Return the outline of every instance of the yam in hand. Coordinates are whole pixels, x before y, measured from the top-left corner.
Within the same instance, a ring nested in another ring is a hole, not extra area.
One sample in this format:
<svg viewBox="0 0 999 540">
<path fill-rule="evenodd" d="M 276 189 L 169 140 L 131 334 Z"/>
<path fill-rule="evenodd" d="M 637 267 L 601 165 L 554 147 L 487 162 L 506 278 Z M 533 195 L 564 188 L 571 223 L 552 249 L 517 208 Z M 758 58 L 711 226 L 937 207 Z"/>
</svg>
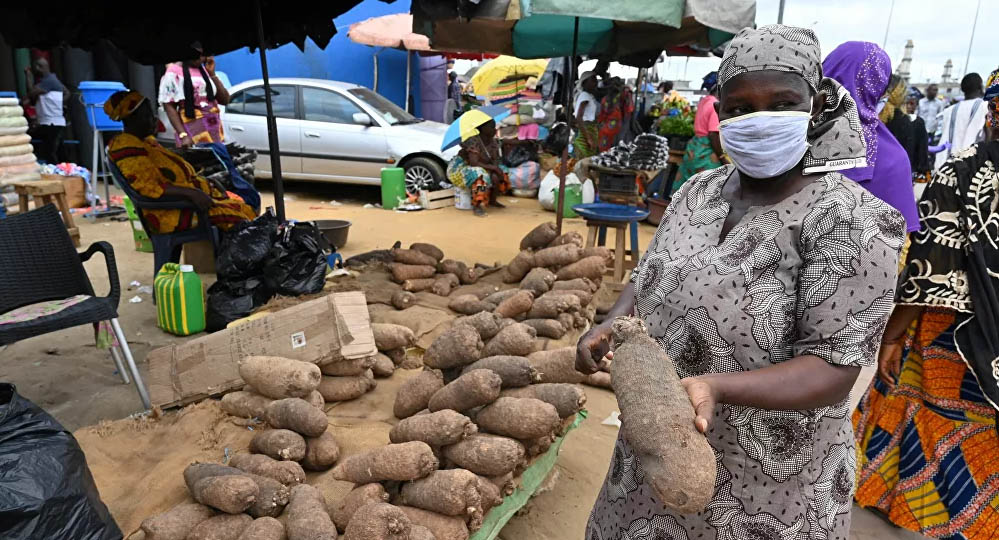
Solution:
<svg viewBox="0 0 999 540">
<path fill-rule="evenodd" d="M 420 509 L 413 507 L 401 505 L 397 507 L 402 510 L 410 519 L 412 523 L 426 528 L 430 530 L 435 540 L 468 540 L 469 536 L 469 531 L 464 519 L 460 517 L 446 516 L 441 514 Z"/>
<path fill-rule="evenodd" d="M 403 291 L 412 293 L 426 291 L 431 289 L 436 281 L 436 279 L 432 278 L 409 279 L 402 282 L 402 287 Z"/>
<path fill-rule="evenodd" d="M 305 484 L 300 484 L 292 488 L 286 512 L 287 519 L 286 524 L 287 535 L 289 540 L 305 539 L 310 540 L 337 540 L 337 530 L 329 515 L 323 495 L 315 487 Z"/>
<path fill-rule="evenodd" d="M 545 268 L 538 267 L 531 270 L 520 283 L 520 288 L 532 292 L 534 297 L 538 297 L 549 291 L 556 279 L 555 274 Z"/>
<path fill-rule="evenodd" d="M 372 323 L 371 327 L 374 337 L 376 348 L 380 351 L 384 351 L 411 346 L 415 344 L 416 340 L 415 335 L 411 329 L 405 326 L 393 324 Z"/>
<path fill-rule="evenodd" d="M 266 477 L 271 478 L 287 486 L 291 486 L 305 481 L 306 476 L 301 466 L 296 461 L 280 461 L 263 454 L 252 454 L 240 453 L 230 457 L 230 465 L 243 471 Z"/>
<path fill-rule="evenodd" d="M 475 418 L 477 425 L 486 432 L 518 439 L 532 439 L 549 435 L 555 432 L 560 423 L 560 418 L 554 406 L 538 399 L 528 398 L 501 397 L 479 411 Z"/>
<path fill-rule="evenodd" d="M 403 310 L 416 304 L 417 300 L 416 296 L 412 293 L 405 290 L 395 291 L 391 299 L 391 302 L 394 307 L 399 310 Z"/>
<path fill-rule="evenodd" d="M 611 373 L 599 371 L 598 372 L 588 375 L 584 383 L 588 385 L 609 390 L 613 390 Z"/>
<path fill-rule="evenodd" d="M 536 329 L 523 324 L 517 323 L 505 327 L 485 345 L 481 352 L 483 357 L 507 355 L 508 356 L 526 356 L 534 350 L 534 341 L 537 336 Z"/>
<path fill-rule="evenodd" d="M 344 531 L 354 514 L 361 508 L 369 504 L 376 503 L 383 503 L 388 502 L 390 497 L 382 485 L 377 483 L 370 483 L 357 486 L 348 493 L 333 509 L 331 513 L 332 518 L 338 529 Z"/>
<path fill-rule="evenodd" d="M 394 281 L 398 283 L 403 283 L 408 280 L 432 278 L 436 273 L 436 266 L 426 265 L 413 265 L 397 263 L 393 263 L 388 265 Z"/>
<path fill-rule="evenodd" d="M 389 436 L 391 443 L 401 443 L 413 441 L 421 441 L 433 447 L 440 447 L 456 443 L 477 432 L 477 426 L 466 416 L 453 410 L 446 409 L 428 414 L 412 416 L 402 420 L 391 429 Z"/>
<path fill-rule="evenodd" d="M 410 481 L 424 477 L 438 468 L 439 463 L 430 446 L 422 442 L 415 441 L 404 443 L 386 445 L 344 458 L 333 470 L 332 474 L 335 479 L 360 484 L 388 481 Z"/>
<path fill-rule="evenodd" d="M 186 540 L 238 540 L 243 531 L 253 522 L 253 518 L 245 514 L 223 514 L 211 518 L 200 523 L 194 527 L 186 538 Z"/>
<path fill-rule="evenodd" d="M 684 514 L 702 512 L 713 496 L 716 472 L 714 453 L 706 438 L 695 426 L 695 412 L 686 391 L 680 381 L 672 361 L 650 336 L 644 323 L 638 318 L 620 317 L 611 325 L 616 347 L 611 370 L 614 390 L 621 412 L 621 434 L 640 459 L 645 474 L 644 479 L 662 503 L 674 511 Z"/>
<path fill-rule="evenodd" d="M 220 406 L 223 411 L 230 415 L 242 418 L 262 418 L 267 407 L 273 400 L 256 392 L 243 390 L 229 393 L 223 396 L 220 402 Z"/>
<path fill-rule="evenodd" d="M 473 517 L 482 515 L 481 501 L 476 474 L 464 469 L 437 470 L 424 478 L 403 484 L 401 489 L 399 503 L 450 516 L 462 516 Z"/>
<path fill-rule="evenodd" d="M 506 437 L 482 433 L 477 433 L 455 444 L 444 448 L 444 455 L 449 462 L 457 466 L 484 476 L 501 476 L 511 472 L 523 462 L 525 455 L 525 448 L 519 441 Z"/>
<path fill-rule="evenodd" d="M 309 395 L 312 391 L 317 389 L 321 376 L 320 368 L 314 364 L 286 358 L 269 356 L 249 356 L 239 363 L 238 369 L 241 378 L 254 389 L 257 393 L 273 399 L 279 399 L 295 397 L 301 398 Z"/>
<path fill-rule="evenodd" d="M 301 462 L 302 468 L 314 471 L 323 471 L 327 470 L 333 466 L 339 458 L 340 454 L 340 449 L 331 431 L 327 431 L 317 437 L 312 437 L 306 438 L 306 453 Z"/>
<path fill-rule="evenodd" d="M 522 290 L 506 299 L 495 308 L 494 313 L 504 318 L 513 318 L 517 316 L 528 312 L 531 308 L 534 298 L 534 293 L 528 290 Z"/>
<path fill-rule="evenodd" d="M 344 540 L 410 540 L 411 524 L 410 520 L 402 510 L 388 503 L 374 503 L 364 506 L 356 512 L 345 529 Z"/>
<path fill-rule="evenodd" d="M 326 431 L 328 424 L 326 413 L 300 398 L 287 398 L 272 402 L 266 409 L 265 419 L 273 428 L 284 429 L 289 429 L 306 437 L 317 437 Z"/>
<path fill-rule="evenodd" d="M 463 373 L 478 369 L 486 369 L 492 371 L 501 377 L 501 388 L 510 388 L 527 386 L 537 382 L 539 378 L 536 371 L 524 356 L 496 356 L 486 357 L 464 368 Z"/>
<path fill-rule="evenodd" d="M 146 518 L 140 523 L 140 528 L 145 534 L 145 540 L 185 540 L 190 532 L 199 524 L 214 516 L 216 512 L 207 506 L 197 503 L 181 503 L 167 511 L 157 515 Z"/>
<path fill-rule="evenodd" d="M 489 370 L 480 369 L 471 371 L 462 375 L 436 392 L 429 401 L 428 408 L 432 412 L 448 409 L 459 411 L 466 411 L 473 408 L 491 403 L 499 396 L 502 380 L 499 375 Z"/>
<path fill-rule="evenodd" d="M 356 359 L 347 359 L 327 364 L 321 366 L 321 371 L 323 375 L 332 376 L 357 376 L 362 375 L 368 370 L 373 368 L 376 362 L 376 356 L 370 356 Z"/>
<path fill-rule="evenodd" d="M 293 431 L 285 429 L 272 429 L 258 432 L 251 439 L 249 447 L 251 452 L 266 455 L 278 460 L 300 461 L 305 456 L 306 446 L 304 438 L 299 434 Z"/>
<path fill-rule="evenodd" d="M 494 304 L 481 300 L 477 296 L 470 294 L 464 294 L 454 297 L 449 301 L 448 308 L 458 313 L 466 315 L 473 315 L 485 311 L 493 311 L 496 307 Z"/>
<path fill-rule="evenodd" d="M 427 266 L 436 266 L 438 261 L 433 257 L 420 251 L 408 249 L 393 249 L 391 252 L 395 262 L 408 265 Z"/>
<path fill-rule="evenodd" d="M 273 517 L 264 516 L 256 519 L 244 529 L 237 540 L 287 540 L 284 524 Z"/>
<path fill-rule="evenodd" d="M 558 280 L 570 280 L 578 278 L 587 278 L 593 280 L 597 280 L 601 278 L 606 270 L 606 268 L 603 257 L 597 256 L 593 256 L 580 259 L 576 262 L 562 268 L 557 273 Z"/>
<path fill-rule="evenodd" d="M 466 325 L 453 325 L 453 326 L 437 337 L 426 351 L 423 358 L 424 364 L 432 368 L 445 369 L 464 366 L 478 360 L 483 349 L 483 342 L 476 329 Z"/>
<path fill-rule="evenodd" d="M 360 397 L 375 387 L 375 383 L 372 372 L 369 370 L 363 374 L 358 376 L 340 377 L 323 376 L 318 389 L 327 403 L 352 400 Z"/>
<path fill-rule="evenodd" d="M 521 239 L 519 248 L 523 250 L 544 248 L 554 241 L 558 236 L 556 224 L 551 222 L 547 222 L 537 226 Z"/>
<path fill-rule="evenodd" d="M 576 414 L 582 409 L 586 402 L 586 394 L 581 388 L 573 384 L 557 383 L 543 383 L 517 388 L 512 388 L 501 392 L 501 397 L 514 397 L 538 399 L 554 406 L 560 418 L 566 418 Z"/>
<path fill-rule="evenodd" d="M 557 246 L 546 248 L 536 252 L 534 255 L 534 262 L 537 267 L 552 268 L 567 266 L 580 260 L 582 251 L 579 247 L 574 244 L 566 244 Z"/>
<path fill-rule="evenodd" d="M 528 355 L 528 360 L 538 373 L 542 383 L 583 383 L 586 379 L 586 375 L 575 370 L 576 351 L 575 347 L 566 347 L 557 349 L 535 352 Z"/>
<path fill-rule="evenodd" d="M 520 251 L 511 261 L 506 267 L 505 274 L 503 280 L 506 283 L 515 283 L 519 282 L 527 275 L 530 270 L 536 266 L 533 253 L 529 251 Z"/>
<path fill-rule="evenodd" d="M 428 407 L 431 398 L 436 392 L 445 386 L 443 376 L 440 370 L 426 369 L 422 373 L 408 380 L 402 385 L 397 393 L 393 409 L 394 415 L 400 419 L 407 418 Z"/>
<path fill-rule="evenodd" d="M 500 331 L 501 327 L 502 317 L 495 313 L 487 311 L 483 311 L 474 315 L 462 317 L 456 320 L 456 324 L 465 324 L 474 327 L 478 332 L 482 340 L 487 340 L 493 337 Z"/>
</svg>

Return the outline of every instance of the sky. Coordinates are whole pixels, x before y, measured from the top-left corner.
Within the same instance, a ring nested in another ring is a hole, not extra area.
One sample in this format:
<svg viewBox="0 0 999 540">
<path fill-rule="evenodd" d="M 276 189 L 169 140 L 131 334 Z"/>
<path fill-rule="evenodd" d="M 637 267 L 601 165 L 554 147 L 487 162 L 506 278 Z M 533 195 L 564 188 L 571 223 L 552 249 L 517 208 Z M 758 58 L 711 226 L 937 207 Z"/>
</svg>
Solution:
<svg viewBox="0 0 999 540">
<path fill-rule="evenodd" d="M 892 59 L 893 71 L 901 59 L 906 42 L 911 39 L 914 43 L 910 82 L 938 81 L 943 72 L 943 66 L 947 59 L 953 60 L 953 76 L 958 79 L 965 73 L 965 59 L 968 54 L 972 25 L 978 0 L 894 0 L 894 10 L 891 10 L 892 0 L 785 0 L 784 24 L 811 28 L 816 32 L 825 55 L 843 42 L 853 40 L 870 41 L 883 46 Z M 986 78 L 999 64 L 999 0 L 982 0 L 969 63 L 970 69 Z M 704 74 L 717 68 L 720 58 L 668 58 L 659 72 L 662 79 L 699 81 Z M 779 0 L 758 0 L 756 22 L 758 26 L 777 23 Z"/>
</svg>

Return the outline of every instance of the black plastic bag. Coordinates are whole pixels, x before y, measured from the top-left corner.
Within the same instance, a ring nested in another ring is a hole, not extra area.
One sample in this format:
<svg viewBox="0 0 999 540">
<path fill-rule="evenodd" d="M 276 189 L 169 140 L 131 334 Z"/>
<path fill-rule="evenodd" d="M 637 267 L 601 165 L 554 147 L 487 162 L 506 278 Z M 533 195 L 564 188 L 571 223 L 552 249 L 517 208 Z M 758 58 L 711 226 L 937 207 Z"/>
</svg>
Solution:
<svg viewBox="0 0 999 540">
<path fill-rule="evenodd" d="M 216 263 L 217 274 L 220 279 L 229 279 L 238 280 L 251 276 L 260 274 L 270 249 L 277 237 L 278 221 L 272 210 L 269 210 L 252 221 L 243 222 L 233 227 L 225 236 L 219 248 L 219 252 Z"/>
<path fill-rule="evenodd" d="M 561 155 L 564 149 L 568 146 L 570 137 L 570 128 L 565 122 L 559 122 L 554 125 L 543 143 L 543 148 L 549 153 L 555 155 Z"/>
<path fill-rule="evenodd" d="M 123 536 L 100 497 L 83 452 L 73 436 L 46 412 L 18 394 L 13 384 L 0 383 L 0 537 L 11 540 L 28 539 L 114 540 Z"/>
<path fill-rule="evenodd" d="M 279 233 L 278 241 L 272 246 L 264 267 L 264 280 L 268 288 L 277 294 L 287 296 L 298 296 L 318 293 L 323 289 L 328 268 L 327 255 L 330 251 L 329 243 L 312 221 L 284 225 Z"/>
<path fill-rule="evenodd" d="M 211 333 L 224 329 L 230 322 L 246 317 L 273 297 L 272 293 L 260 278 L 253 277 L 243 280 L 229 280 L 221 279 L 215 282 L 207 291 L 206 314 L 206 330 Z"/>
<path fill-rule="evenodd" d="M 515 168 L 532 159 L 531 152 L 521 145 L 517 145 L 510 152 L 503 156 L 502 162 L 509 168 Z"/>
</svg>

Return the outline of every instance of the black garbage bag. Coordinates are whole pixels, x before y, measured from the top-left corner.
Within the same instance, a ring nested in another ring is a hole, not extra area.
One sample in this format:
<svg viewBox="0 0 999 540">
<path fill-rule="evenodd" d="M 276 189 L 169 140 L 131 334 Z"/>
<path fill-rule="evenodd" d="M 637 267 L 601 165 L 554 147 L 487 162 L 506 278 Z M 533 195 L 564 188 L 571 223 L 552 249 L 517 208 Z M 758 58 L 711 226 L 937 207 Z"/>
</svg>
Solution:
<svg viewBox="0 0 999 540">
<path fill-rule="evenodd" d="M 269 251 L 277 236 L 278 220 L 272 209 L 268 209 L 265 213 L 251 221 L 243 222 L 233 227 L 225 236 L 219 248 L 216 264 L 216 270 L 220 279 L 229 279 L 240 280 L 251 276 L 260 274 Z"/>
<path fill-rule="evenodd" d="M 123 535 L 101 499 L 83 452 L 73 436 L 46 412 L 18 394 L 13 384 L 0 383 L 0 537 L 9 540 L 63 539 L 100 540 L 121 539 Z"/>
<path fill-rule="evenodd" d="M 570 137 L 570 128 L 565 122 L 557 122 L 552 128 L 549 134 L 543 142 L 543 147 L 548 153 L 559 156 L 568 145 Z"/>
<path fill-rule="evenodd" d="M 327 256 L 330 252 L 329 243 L 313 221 L 282 225 L 278 239 L 271 248 L 263 270 L 264 280 L 268 288 L 278 295 L 295 296 L 318 293 L 324 288 L 327 269 Z"/>
<path fill-rule="evenodd" d="M 505 165 L 510 168 L 515 168 L 528 161 L 532 160 L 532 156 L 530 151 L 522 145 L 517 145 L 509 152 L 503 156 L 502 160 Z"/>
<path fill-rule="evenodd" d="M 221 279 L 215 282 L 207 291 L 206 314 L 206 331 L 215 332 L 224 329 L 232 321 L 246 317 L 273 297 L 273 293 L 269 290 L 262 279 L 258 277 L 253 277 L 243 280 L 233 280 Z"/>
</svg>

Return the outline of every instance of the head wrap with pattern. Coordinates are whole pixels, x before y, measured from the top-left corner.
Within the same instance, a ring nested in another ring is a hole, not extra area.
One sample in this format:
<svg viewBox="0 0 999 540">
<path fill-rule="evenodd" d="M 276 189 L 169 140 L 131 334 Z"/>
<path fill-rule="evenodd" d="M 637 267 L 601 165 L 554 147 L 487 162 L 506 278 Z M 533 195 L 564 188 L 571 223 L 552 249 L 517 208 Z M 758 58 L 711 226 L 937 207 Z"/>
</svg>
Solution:
<svg viewBox="0 0 999 540">
<path fill-rule="evenodd" d="M 121 121 L 131 115 L 147 98 L 135 90 L 129 91 L 124 90 L 113 93 L 104 103 L 103 109 L 112 121 Z"/>
<path fill-rule="evenodd" d="M 983 99 L 986 101 L 989 108 L 989 113 L 987 117 L 987 124 L 992 128 L 999 128 L 999 68 L 991 73 L 986 82 L 986 90 Z"/>
</svg>

